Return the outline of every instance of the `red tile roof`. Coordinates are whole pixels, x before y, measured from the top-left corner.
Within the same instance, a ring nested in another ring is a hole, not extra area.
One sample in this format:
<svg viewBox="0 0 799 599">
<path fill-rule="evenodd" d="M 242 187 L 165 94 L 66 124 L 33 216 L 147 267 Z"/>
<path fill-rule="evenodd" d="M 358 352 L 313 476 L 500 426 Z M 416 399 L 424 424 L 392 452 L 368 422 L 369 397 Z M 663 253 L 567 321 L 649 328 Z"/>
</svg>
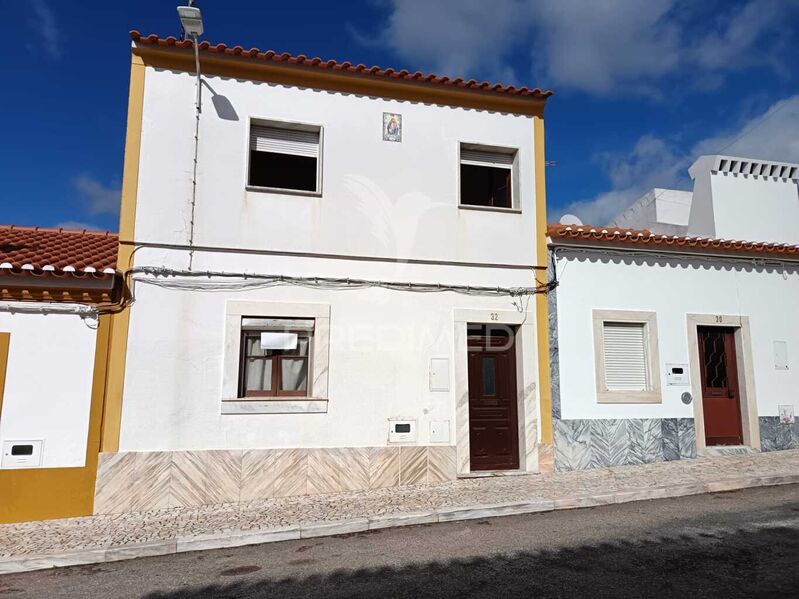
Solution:
<svg viewBox="0 0 799 599">
<path fill-rule="evenodd" d="M 317 57 L 309 58 L 304 55 L 294 55 L 256 48 L 246 49 L 241 46 L 229 47 L 224 43 L 212 44 L 207 41 L 201 41 L 198 46 L 201 51 L 272 62 L 289 64 L 312 68 L 351 73 L 366 77 L 372 77 L 408 81 L 519 96 L 527 96 L 538 99 L 545 99 L 552 95 L 553 91 L 537 88 L 519 87 L 459 78 L 451 78 L 434 74 L 425 74 L 418 71 L 413 73 L 406 70 L 384 69 L 378 66 L 368 67 L 362 64 L 354 65 L 350 62 L 338 62 L 334 60 L 323 60 Z M 134 42 L 141 44 L 187 48 L 193 48 L 193 40 L 180 40 L 174 37 L 161 38 L 154 34 L 144 35 L 134 29 L 129 35 Z"/>
<path fill-rule="evenodd" d="M 115 233 L 103 232 L 40 228 L 0 225 L 0 274 L 29 272 L 38 274 L 50 272 L 54 274 L 72 273 L 76 275 L 91 274 L 96 277 L 115 273 L 118 244 L 118 237 Z"/>
<path fill-rule="evenodd" d="M 546 232 L 553 242 L 566 241 L 587 245 L 616 246 L 632 249 L 638 248 L 649 250 L 719 253 L 726 253 L 766 258 L 799 260 L 799 246 L 787 244 L 717 239 L 702 237 L 672 236 L 653 233 L 648 230 L 636 230 L 613 227 L 600 227 L 571 225 L 549 224 Z"/>
</svg>

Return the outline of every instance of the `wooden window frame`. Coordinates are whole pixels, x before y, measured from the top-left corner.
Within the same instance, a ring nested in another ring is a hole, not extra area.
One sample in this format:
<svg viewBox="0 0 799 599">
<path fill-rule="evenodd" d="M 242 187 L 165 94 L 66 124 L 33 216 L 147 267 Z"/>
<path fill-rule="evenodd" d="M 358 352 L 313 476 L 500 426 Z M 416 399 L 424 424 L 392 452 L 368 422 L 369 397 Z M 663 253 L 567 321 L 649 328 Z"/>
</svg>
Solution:
<svg viewBox="0 0 799 599">
<path fill-rule="evenodd" d="M 658 341 L 657 318 L 656 312 L 638 311 L 604 310 L 592 310 L 594 345 L 595 371 L 597 402 L 601 404 L 630 403 L 662 403 L 662 395 Z M 609 390 L 606 383 L 604 345 L 604 323 L 619 323 L 640 324 L 644 325 L 645 344 L 647 365 L 647 389 L 642 391 L 636 390 Z"/>
<path fill-rule="evenodd" d="M 258 335 L 269 330 L 242 329 L 240 333 L 239 356 L 239 375 L 238 398 L 244 399 L 255 398 L 299 398 L 310 397 L 310 383 L 312 375 L 311 366 L 311 361 L 313 338 L 313 331 L 297 331 L 298 336 L 308 338 L 308 346 L 305 356 L 295 355 L 282 353 L 269 356 L 251 358 L 247 356 L 246 347 L 246 341 L 248 337 Z M 246 391 L 246 378 L 247 364 L 249 359 L 272 360 L 271 390 Z M 295 360 L 300 359 L 305 360 L 306 370 L 306 384 L 304 390 L 284 390 L 280 389 L 281 379 L 281 362 L 283 358 Z M 289 329 L 285 332 L 293 332 Z M 276 350 L 283 352 L 287 350 Z"/>
</svg>

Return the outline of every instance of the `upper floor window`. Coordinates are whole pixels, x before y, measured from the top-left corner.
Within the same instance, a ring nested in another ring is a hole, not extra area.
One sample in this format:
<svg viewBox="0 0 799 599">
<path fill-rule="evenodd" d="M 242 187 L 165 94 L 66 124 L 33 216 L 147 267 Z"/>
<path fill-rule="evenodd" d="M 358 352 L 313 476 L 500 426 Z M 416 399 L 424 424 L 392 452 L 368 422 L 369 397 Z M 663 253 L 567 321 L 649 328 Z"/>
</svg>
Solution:
<svg viewBox="0 0 799 599">
<path fill-rule="evenodd" d="M 466 206 L 505 209 L 517 208 L 516 151 L 511 149 L 499 149 L 465 144 L 461 144 L 460 155 L 460 204 Z"/>
<path fill-rule="evenodd" d="M 266 124 L 250 123 L 250 149 L 248 179 L 249 186 L 276 190 L 315 193 L 320 192 L 320 144 L 321 128 L 316 126 L 275 123 Z"/>
</svg>

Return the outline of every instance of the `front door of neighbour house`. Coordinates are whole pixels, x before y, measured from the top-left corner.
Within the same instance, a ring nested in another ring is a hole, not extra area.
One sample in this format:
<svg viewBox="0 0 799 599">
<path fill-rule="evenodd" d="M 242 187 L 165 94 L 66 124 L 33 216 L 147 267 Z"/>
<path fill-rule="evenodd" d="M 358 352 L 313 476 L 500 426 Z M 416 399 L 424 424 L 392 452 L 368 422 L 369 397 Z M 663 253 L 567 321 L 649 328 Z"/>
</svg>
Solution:
<svg viewBox="0 0 799 599">
<path fill-rule="evenodd" d="M 698 327 L 698 336 L 702 393 L 702 402 L 706 442 L 708 446 L 721 445 L 739 445 L 743 444 L 741 408 L 735 344 L 735 329 L 727 327 Z"/>
<path fill-rule="evenodd" d="M 519 469 L 519 443 L 516 377 L 515 332 L 511 327 L 488 325 L 469 325 L 468 340 L 468 362 L 470 469 L 474 471 L 499 470 Z"/>
</svg>

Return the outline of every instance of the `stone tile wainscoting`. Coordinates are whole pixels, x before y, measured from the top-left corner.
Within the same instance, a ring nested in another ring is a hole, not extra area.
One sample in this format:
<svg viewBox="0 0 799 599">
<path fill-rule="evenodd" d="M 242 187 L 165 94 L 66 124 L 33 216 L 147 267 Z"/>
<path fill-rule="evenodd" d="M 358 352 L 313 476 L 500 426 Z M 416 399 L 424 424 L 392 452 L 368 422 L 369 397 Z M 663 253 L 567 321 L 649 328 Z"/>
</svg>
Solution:
<svg viewBox="0 0 799 599">
<path fill-rule="evenodd" d="M 760 416 L 759 423 L 762 451 L 772 451 L 792 449 L 799 449 L 799 423 L 789 424 L 781 424 L 778 416 Z"/>
<path fill-rule="evenodd" d="M 696 457 L 696 439 L 693 419 L 590 419 L 554 420 L 555 468 L 560 471 L 671 461 Z"/>
<path fill-rule="evenodd" d="M 305 449 L 225 450 L 104 453 L 100 455 L 95 495 L 95 514 L 110 514 L 169 508 L 243 502 L 278 497 L 325 494 L 450 481 L 456 479 L 455 446 Z"/>
</svg>

